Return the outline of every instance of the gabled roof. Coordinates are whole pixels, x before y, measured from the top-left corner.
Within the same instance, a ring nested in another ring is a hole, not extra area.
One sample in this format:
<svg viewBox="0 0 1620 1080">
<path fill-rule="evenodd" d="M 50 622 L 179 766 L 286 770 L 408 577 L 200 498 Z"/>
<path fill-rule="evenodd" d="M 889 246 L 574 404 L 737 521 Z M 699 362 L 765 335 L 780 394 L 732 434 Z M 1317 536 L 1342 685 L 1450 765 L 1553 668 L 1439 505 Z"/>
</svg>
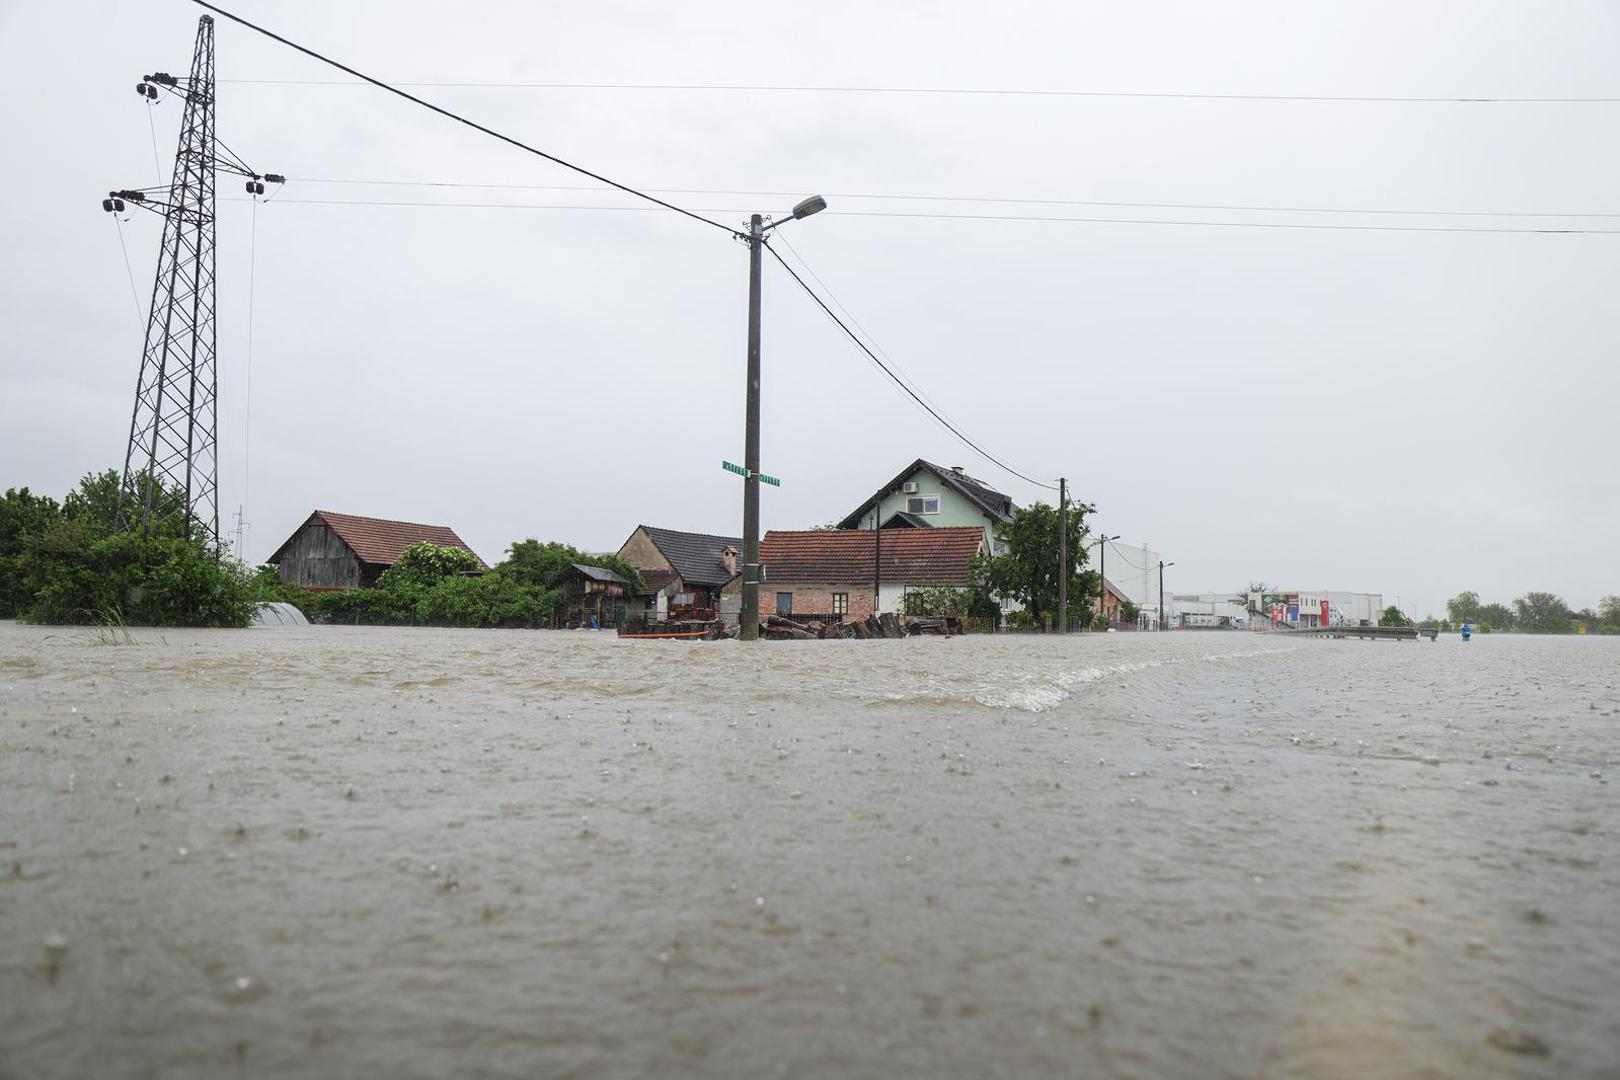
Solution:
<svg viewBox="0 0 1620 1080">
<path fill-rule="evenodd" d="M 887 518 L 882 524 L 882 528 L 927 528 L 932 526 L 923 518 L 905 511 L 896 511 Z"/>
<path fill-rule="evenodd" d="M 318 510 L 268 559 L 269 563 L 279 563 L 284 552 L 303 529 L 318 523 L 328 526 L 362 562 L 386 566 L 393 565 L 406 548 L 415 543 L 425 541 L 441 547 L 460 548 L 473 554 L 482 569 L 488 567 L 450 527 L 359 516 Z"/>
<path fill-rule="evenodd" d="M 624 585 L 630 584 L 624 578 L 613 571 L 608 569 L 585 564 L 571 563 L 572 569 L 587 578 L 594 581 Z"/>
<path fill-rule="evenodd" d="M 846 530 L 768 531 L 760 548 L 766 574 L 765 588 L 783 584 L 844 584 L 872 582 L 878 537 L 870 530 Z M 881 581 L 891 584 L 967 584 L 970 576 L 970 560 L 984 548 L 984 531 L 975 525 L 954 527 L 885 529 L 881 533 Z"/>
<path fill-rule="evenodd" d="M 1107 592 L 1111 593 L 1122 603 L 1128 603 L 1132 602 L 1130 597 L 1110 580 L 1104 577 L 1103 581 Z"/>
<path fill-rule="evenodd" d="M 945 485 L 969 500 L 994 522 L 1011 522 L 1013 504 L 1011 498 L 991 488 L 983 482 L 955 469 L 943 468 L 924 459 L 918 459 L 898 474 L 839 523 L 839 529 L 854 529 L 859 527 L 862 516 L 885 496 L 896 489 L 911 476 L 921 469 L 930 472 Z"/>
<path fill-rule="evenodd" d="M 722 586 L 736 576 L 725 567 L 721 560 L 721 552 L 728 546 L 741 551 L 742 541 L 740 537 L 685 532 L 642 525 L 640 529 L 648 535 L 686 584 L 716 587 Z"/>
</svg>

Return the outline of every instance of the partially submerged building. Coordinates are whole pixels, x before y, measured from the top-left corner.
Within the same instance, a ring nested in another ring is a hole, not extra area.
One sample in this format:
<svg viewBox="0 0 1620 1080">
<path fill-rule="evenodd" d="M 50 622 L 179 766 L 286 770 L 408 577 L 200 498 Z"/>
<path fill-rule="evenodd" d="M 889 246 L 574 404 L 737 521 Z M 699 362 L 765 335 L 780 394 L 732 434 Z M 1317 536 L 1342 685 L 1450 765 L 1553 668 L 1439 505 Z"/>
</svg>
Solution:
<svg viewBox="0 0 1620 1080">
<path fill-rule="evenodd" d="M 425 541 L 441 547 L 459 548 L 479 557 L 450 527 L 368 517 L 317 510 L 266 561 L 279 567 L 282 582 L 318 591 L 374 587 L 382 573 L 394 564 L 405 549 L 415 543 Z M 488 566 L 478 558 L 480 571 Z"/>
<path fill-rule="evenodd" d="M 712 617 L 719 609 L 722 588 L 738 574 L 742 538 L 691 532 L 639 525 L 618 551 L 616 556 L 639 571 L 645 586 L 639 614 L 657 620 L 673 617 Z"/>
<path fill-rule="evenodd" d="M 983 528 L 974 526 L 904 527 L 882 529 L 880 534 L 870 530 L 769 531 L 760 545 L 764 579 L 759 586 L 761 615 L 838 615 L 854 621 L 875 613 L 902 612 L 906 592 L 941 586 L 964 588 L 970 584 L 973 558 L 987 551 Z M 740 575 L 725 586 L 727 613 L 739 611 L 741 583 Z"/>
<path fill-rule="evenodd" d="M 564 570 L 561 579 L 563 595 L 554 620 L 556 628 L 605 628 L 622 626 L 625 620 L 630 584 L 625 578 L 611 570 L 586 564 L 574 563 Z"/>
</svg>

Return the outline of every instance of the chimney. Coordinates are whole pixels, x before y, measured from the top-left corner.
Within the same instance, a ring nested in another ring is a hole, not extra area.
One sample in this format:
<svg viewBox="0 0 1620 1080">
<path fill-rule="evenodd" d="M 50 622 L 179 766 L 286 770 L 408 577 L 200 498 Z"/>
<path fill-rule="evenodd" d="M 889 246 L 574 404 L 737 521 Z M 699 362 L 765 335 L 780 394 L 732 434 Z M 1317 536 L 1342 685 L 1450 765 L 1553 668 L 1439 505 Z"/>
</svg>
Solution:
<svg viewBox="0 0 1620 1080">
<path fill-rule="evenodd" d="M 737 562 L 738 550 L 730 545 L 726 545 L 721 552 L 721 562 L 729 574 L 734 576 L 737 572 Z"/>
<path fill-rule="evenodd" d="M 965 468 L 959 465 L 951 466 L 952 472 L 958 475 L 965 475 Z"/>
</svg>

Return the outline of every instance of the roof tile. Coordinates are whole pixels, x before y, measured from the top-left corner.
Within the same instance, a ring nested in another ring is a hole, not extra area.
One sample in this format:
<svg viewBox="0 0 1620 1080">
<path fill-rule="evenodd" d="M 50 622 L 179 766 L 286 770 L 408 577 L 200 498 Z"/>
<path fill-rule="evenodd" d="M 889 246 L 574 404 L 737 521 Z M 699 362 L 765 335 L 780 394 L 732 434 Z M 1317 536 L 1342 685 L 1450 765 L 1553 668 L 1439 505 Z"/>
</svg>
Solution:
<svg viewBox="0 0 1620 1080">
<path fill-rule="evenodd" d="M 313 516 L 320 519 L 350 547 L 363 562 L 391 566 L 410 544 L 424 541 L 443 547 L 460 548 L 478 556 L 450 527 L 391 520 L 317 510 Z M 487 565 L 479 558 L 479 566 L 487 569 Z"/>
<path fill-rule="evenodd" d="M 767 584 L 839 584 L 872 581 L 877 539 L 871 530 L 770 531 L 761 544 L 761 560 L 766 566 Z M 977 527 L 943 527 L 923 529 L 909 528 L 882 529 L 881 539 L 881 579 L 893 583 L 966 585 L 970 578 L 970 560 L 983 549 L 984 529 Z"/>
</svg>

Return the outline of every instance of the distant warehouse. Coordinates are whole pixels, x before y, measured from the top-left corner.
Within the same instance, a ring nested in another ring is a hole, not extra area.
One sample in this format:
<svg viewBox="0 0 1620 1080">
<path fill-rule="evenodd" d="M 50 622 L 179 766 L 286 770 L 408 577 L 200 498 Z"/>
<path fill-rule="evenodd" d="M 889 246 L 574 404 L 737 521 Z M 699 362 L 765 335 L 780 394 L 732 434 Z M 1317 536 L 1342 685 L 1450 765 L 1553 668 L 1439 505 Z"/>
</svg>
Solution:
<svg viewBox="0 0 1620 1080">
<path fill-rule="evenodd" d="M 281 581 L 317 591 L 374 587 L 381 574 L 396 562 L 405 549 L 415 543 L 425 541 L 441 547 L 459 548 L 479 557 L 450 527 L 375 518 L 317 510 L 267 561 L 279 566 Z M 479 569 L 488 569 L 480 558 Z"/>
</svg>

